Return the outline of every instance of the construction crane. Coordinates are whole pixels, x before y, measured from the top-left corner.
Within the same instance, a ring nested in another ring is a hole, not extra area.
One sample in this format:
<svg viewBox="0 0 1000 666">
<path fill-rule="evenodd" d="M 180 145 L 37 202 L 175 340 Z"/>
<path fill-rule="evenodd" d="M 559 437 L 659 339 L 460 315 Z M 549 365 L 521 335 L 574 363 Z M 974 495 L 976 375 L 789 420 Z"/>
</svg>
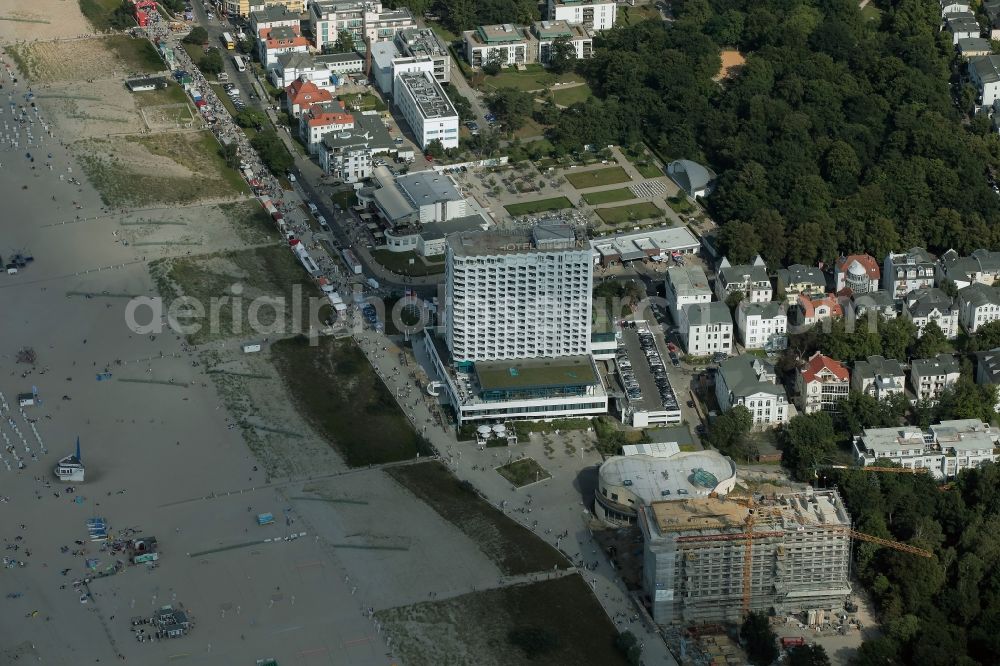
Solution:
<svg viewBox="0 0 1000 666">
<path fill-rule="evenodd" d="M 731 496 L 727 499 L 748 508 L 748 513 L 743 523 L 743 533 L 680 537 L 677 542 L 731 541 L 740 540 L 744 541 L 744 549 L 742 579 L 742 599 L 741 610 L 743 618 L 749 614 L 752 595 L 752 580 L 753 540 L 760 539 L 784 537 L 785 531 L 754 531 L 758 513 L 766 508 L 760 506 L 752 497 L 747 498 Z M 863 541 L 907 553 L 927 558 L 934 557 L 932 552 L 896 541 L 885 539 L 847 528 L 843 531 L 852 539 Z M 903 471 L 903 468 L 885 468 L 894 472 Z M 773 512 L 776 516 L 781 510 L 774 508 Z"/>
</svg>

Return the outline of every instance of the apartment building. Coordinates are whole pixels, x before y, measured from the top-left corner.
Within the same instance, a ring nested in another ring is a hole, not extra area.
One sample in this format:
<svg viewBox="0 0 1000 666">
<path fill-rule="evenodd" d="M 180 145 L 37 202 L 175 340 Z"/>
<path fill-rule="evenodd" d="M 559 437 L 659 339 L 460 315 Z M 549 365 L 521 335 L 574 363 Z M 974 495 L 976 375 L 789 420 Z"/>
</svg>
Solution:
<svg viewBox="0 0 1000 666">
<path fill-rule="evenodd" d="M 309 45 L 308 39 L 302 36 L 298 27 L 279 26 L 277 27 L 261 28 L 258 33 L 258 52 L 261 63 L 266 69 L 276 65 L 278 57 L 284 54 L 295 53 L 307 53 Z"/>
<path fill-rule="evenodd" d="M 345 183 L 356 183 L 372 177 L 374 167 L 374 156 L 395 151 L 395 144 L 385 127 L 379 114 L 353 113 L 354 123 L 351 129 L 324 135 L 318 150 L 318 161 L 325 174 Z"/>
<path fill-rule="evenodd" d="M 960 365 L 958 360 L 955 356 L 948 354 L 940 354 L 936 357 L 927 359 L 915 359 L 911 361 L 910 376 L 912 389 L 917 400 L 936 403 L 944 391 L 954 385 L 960 377 Z"/>
<path fill-rule="evenodd" d="M 455 234 L 447 238 L 446 266 L 447 344 L 454 362 L 561 356 L 587 354 L 590 346 L 592 289 L 592 261 L 589 248 L 577 235 L 577 230 L 567 225 L 544 225 L 524 234 L 489 232 Z"/>
<path fill-rule="evenodd" d="M 336 44 L 342 32 L 348 32 L 352 37 L 356 49 L 365 51 L 364 41 L 366 6 L 374 4 L 356 0 L 310 0 L 308 7 L 308 19 L 314 47 L 320 51 L 328 50 Z M 380 3 L 373 3 L 379 7 Z"/>
<path fill-rule="evenodd" d="M 975 382 L 982 386 L 995 387 L 997 401 L 993 408 L 1000 413 L 1000 391 L 997 391 L 996 387 L 1000 386 L 1000 349 L 994 349 L 989 351 L 981 352 L 976 353 L 976 369 Z"/>
<path fill-rule="evenodd" d="M 850 373 L 842 363 L 817 352 L 809 358 L 804 367 L 799 370 L 796 380 L 796 386 L 798 394 L 798 407 L 805 415 L 821 411 L 832 412 L 836 411 L 838 402 L 847 397 L 850 389 Z"/>
<path fill-rule="evenodd" d="M 787 328 L 788 319 L 785 307 L 780 302 L 756 303 L 751 303 L 744 301 L 736 309 L 736 321 L 740 339 L 745 349 L 762 349 L 768 351 L 776 351 L 787 348 L 788 342 Z"/>
<path fill-rule="evenodd" d="M 781 616 L 818 609 L 841 610 L 850 592 L 851 518 L 836 490 L 815 491 L 808 487 L 805 492 L 763 498 L 754 510 L 754 539 L 747 541 L 745 531 L 751 509 L 733 500 L 711 497 L 655 502 L 640 507 L 638 521 L 643 537 L 643 589 L 654 620 L 658 625 L 685 625 L 741 621 L 744 589 L 749 591 L 749 610 Z"/>
<path fill-rule="evenodd" d="M 795 304 L 800 325 L 811 326 L 827 320 L 843 317 L 843 309 L 838 298 L 832 294 L 812 294 L 800 293 Z"/>
<path fill-rule="evenodd" d="M 997 287 L 976 283 L 959 290 L 958 299 L 959 323 L 968 333 L 973 334 L 983 325 L 1000 319 L 1000 291 Z"/>
<path fill-rule="evenodd" d="M 772 300 L 773 291 L 766 267 L 762 259 L 758 256 L 753 264 L 732 266 L 725 257 L 720 264 L 715 281 L 715 292 L 718 300 L 725 301 L 730 294 L 739 291 L 743 293 L 745 300 L 752 302 L 767 302 Z"/>
<path fill-rule="evenodd" d="M 866 317 L 881 317 L 887 319 L 895 319 L 899 314 L 899 307 L 897 301 L 890 296 L 888 292 L 881 290 L 860 294 L 856 294 L 851 297 L 851 305 L 857 318 Z"/>
<path fill-rule="evenodd" d="M 349 130 L 354 127 L 354 117 L 344 109 L 343 105 L 337 101 L 313 104 L 299 116 L 299 129 L 300 137 L 309 150 L 310 155 L 318 154 L 323 136 L 327 134 Z"/>
<path fill-rule="evenodd" d="M 878 400 L 884 400 L 894 395 L 904 393 L 906 373 L 902 363 L 894 359 L 887 359 L 881 356 L 876 355 L 855 362 L 851 377 L 850 389 L 872 397 Z"/>
<path fill-rule="evenodd" d="M 882 273 L 883 287 L 893 299 L 903 299 L 911 292 L 922 288 L 933 287 L 935 283 L 937 268 L 935 257 L 927 252 L 924 248 L 915 247 L 905 252 L 899 253 L 890 253 L 886 256 Z"/>
<path fill-rule="evenodd" d="M 617 14 L 617 3 L 604 0 L 547 0 L 547 19 L 551 21 L 564 21 L 571 24 L 581 24 L 589 30 L 595 30 L 599 31 L 610 29 L 614 26 Z"/>
<path fill-rule="evenodd" d="M 945 17 L 946 30 L 951 33 L 953 45 L 957 46 L 960 41 L 964 39 L 977 38 L 981 36 L 982 29 L 974 13 L 970 12 L 956 12 L 949 14 Z"/>
<path fill-rule="evenodd" d="M 948 279 L 959 289 L 975 284 L 995 285 L 1000 279 L 1000 252 L 989 251 L 984 249 L 977 249 L 965 258 L 952 249 L 941 256 L 938 269 L 938 284 Z"/>
<path fill-rule="evenodd" d="M 251 31 L 254 35 L 259 35 L 260 30 L 268 28 L 284 27 L 293 28 L 300 28 L 300 14 L 290 10 L 283 4 L 272 4 L 249 13 L 249 23 Z"/>
<path fill-rule="evenodd" d="M 408 27 L 401 30 L 395 36 L 394 43 L 401 54 L 408 57 L 417 58 L 426 58 L 431 60 L 433 77 L 440 83 L 446 83 L 450 82 L 451 64 L 451 58 L 447 47 L 437 35 L 429 28 Z"/>
<path fill-rule="evenodd" d="M 666 270 L 665 287 L 665 296 L 674 324 L 680 324 L 680 310 L 687 305 L 712 302 L 712 294 L 706 274 L 700 266 L 693 265 L 689 266 L 671 266 Z"/>
<path fill-rule="evenodd" d="M 725 412 L 738 405 L 748 408 L 752 416 L 754 429 L 759 430 L 776 427 L 786 422 L 791 418 L 789 402 L 784 387 L 777 383 L 774 367 L 762 359 L 749 356 L 737 356 L 726 360 L 719 364 L 715 386 L 716 399 L 721 410 Z"/>
<path fill-rule="evenodd" d="M 286 11 L 297 16 L 301 15 L 306 9 L 306 0 L 222 0 L 222 13 L 227 16 L 238 17 L 250 17 L 256 12 L 262 12 L 274 9 L 281 11 Z"/>
<path fill-rule="evenodd" d="M 318 103 L 333 103 L 333 95 L 327 90 L 321 89 L 305 77 L 294 81 L 285 88 L 286 98 L 286 110 L 290 117 L 299 118 L 302 112 L 308 111 L 311 106 Z"/>
<path fill-rule="evenodd" d="M 502 24 L 498 25 L 484 25 L 472 30 L 463 32 L 466 59 L 474 68 L 480 68 L 490 63 L 495 63 L 501 66 L 514 66 L 532 63 L 536 61 L 535 55 L 529 45 L 529 41 L 525 28 L 511 24 Z"/>
<path fill-rule="evenodd" d="M 875 258 L 867 254 L 854 254 L 839 257 L 835 264 L 834 275 L 835 293 L 839 294 L 845 289 L 849 289 L 855 295 L 873 292 L 879 289 L 881 272 L 878 262 Z"/>
<path fill-rule="evenodd" d="M 924 287 L 910 292 L 906 295 L 903 308 L 903 316 L 910 319 L 916 327 L 918 338 L 922 336 L 927 325 L 931 322 L 936 323 L 947 339 L 955 339 L 959 331 L 959 308 L 953 299 L 938 288 L 930 287 Z"/>
<path fill-rule="evenodd" d="M 728 355 L 732 353 L 734 339 L 733 332 L 733 320 L 728 306 L 724 303 L 716 301 L 707 303 L 696 303 L 684 306 L 681 310 L 679 327 L 681 337 L 687 353 L 693 356 L 701 356 L 719 353 Z"/>
<path fill-rule="evenodd" d="M 977 90 L 977 96 L 975 102 L 977 108 L 983 108 L 992 109 L 994 104 L 1000 97 L 1000 55 L 988 55 L 984 56 L 976 56 L 969 58 L 968 65 L 969 80 Z"/>
<path fill-rule="evenodd" d="M 779 295 L 789 304 L 794 303 L 800 294 L 812 295 L 817 294 L 822 294 L 826 292 L 826 279 L 821 269 L 817 267 L 794 264 L 788 267 L 777 270 L 776 284 Z"/>
<path fill-rule="evenodd" d="M 573 24 L 566 21 L 557 20 L 535 22 L 530 26 L 529 35 L 533 40 L 536 61 L 544 66 L 549 65 L 554 42 L 564 38 L 573 49 L 574 56 L 577 60 L 590 59 L 593 54 L 593 37 L 585 26 L 578 24 Z"/>
<path fill-rule="evenodd" d="M 989 426 L 976 418 L 941 422 L 924 431 L 914 426 L 886 428 L 868 428 L 854 438 L 853 445 L 855 460 L 862 466 L 878 465 L 880 460 L 887 460 L 908 469 L 927 469 L 935 479 L 942 480 L 954 478 L 963 470 L 976 468 L 987 462 L 996 462 L 998 457 L 995 452 L 998 442 L 998 433 Z"/>
<path fill-rule="evenodd" d="M 432 141 L 439 140 L 444 148 L 457 148 L 459 144 L 459 120 L 457 112 L 441 86 L 429 71 L 396 73 L 393 89 L 394 102 L 415 135 L 420 146 L 425 149 Z"/>
</svg>

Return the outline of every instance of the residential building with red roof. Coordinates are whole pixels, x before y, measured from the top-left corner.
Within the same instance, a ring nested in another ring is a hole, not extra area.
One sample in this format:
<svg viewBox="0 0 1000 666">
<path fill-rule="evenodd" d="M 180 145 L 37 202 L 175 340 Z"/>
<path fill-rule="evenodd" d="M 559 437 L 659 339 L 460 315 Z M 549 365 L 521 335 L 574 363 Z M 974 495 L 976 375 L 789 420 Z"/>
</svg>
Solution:
<svg viewBox="0 0 1000 666">
<path fill-rule="evenodd" d="M 868 293 L 878 290 L 881 276 L 881 270 L 877 259 L 867 254 L 853 254 L 840 257 L 835 263 L 834 276 L 835 290 L 838 294 L 845 289 L 850 289 L 851 293 L 856 294 Z"/>
<path fill-rule="evenodd" d="M 299 118 L 300 137 L 308 148 L 311 155 L 317 154 L 324 135 L 330 133 L 353 129 L 355 124 L 353 116 L 345 110 L 343 104 L 338 101 L 331 101 L 314 104 L 301 114 Z"/>
<path fill-rule="evenodd" d="M 796 304 L 800 314 L 799 323 L 804 326 L 810 326 L 826 319 L 839 318 L 843 316 L 843 309 L 837 297 L 833 294 L 804 294 L 799 294 Z"/>
<path fill-rule="evenodd" d="M 823 411 L 831 412 L 836 411 L 836 406 L 839 401 L 847 397 L 850 389 L 850 373 L 845 365 L 816 351 L 799 371 L 796 382 L 798 394 L 797 402 L 800 410 L 807 414 Z"/>
<path fill-rule="evenodd" d="M 294 118 L 298 118 L 302 112 L 306 111 L 314 104 L 333 101 L 333 96 L 329 91 L 321 89 L 314 83 L 309 81 L 305 76 L 294 81 L 285 88 L 286 96 L 286 104 L 289 115 Z"/>
<path fill-rule="evenodd" d="M 308 52 L 309 46 L 309 40 L 302 36 L 299 27 L 282 25 L 281 26 L 261 28 L 258 33 L 258 50 L 262 65 L 267 69 L 275 64 L 280 54 L 299 52 L 304 53 Z"/>
</svg>

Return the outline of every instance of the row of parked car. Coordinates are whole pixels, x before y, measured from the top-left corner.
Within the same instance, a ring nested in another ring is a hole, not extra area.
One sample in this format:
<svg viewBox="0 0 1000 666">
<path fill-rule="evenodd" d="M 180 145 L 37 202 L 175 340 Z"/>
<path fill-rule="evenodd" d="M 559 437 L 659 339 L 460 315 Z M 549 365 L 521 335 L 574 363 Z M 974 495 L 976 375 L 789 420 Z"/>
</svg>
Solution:
<svg viewBox="0 0 1000 666">
<path fill-rule="evenodd" d="M 666 410 L 675 410 L 679 408 L 676 396 L 670 384 L 663 360 L 656 345 L 653 333 L 647 330 L 639 330 L 638 335 L 639 343 L 645 355 L 658 390 L 661 401 Z"/>
</svg>

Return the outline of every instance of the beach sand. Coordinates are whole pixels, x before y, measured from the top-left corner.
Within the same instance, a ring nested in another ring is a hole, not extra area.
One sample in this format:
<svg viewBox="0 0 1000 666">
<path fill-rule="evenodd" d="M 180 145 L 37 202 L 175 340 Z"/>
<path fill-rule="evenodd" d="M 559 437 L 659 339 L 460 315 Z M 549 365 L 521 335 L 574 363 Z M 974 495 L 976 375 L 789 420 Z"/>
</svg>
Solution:
<svg viewBox="0 0 1000 666">
<path fill-rule="evenodd" d="M 145 265 L 155 257 L 186 254 L 191 248 L 168 243 L 196 239 L 199 253 L 247 244 L 215 206 L 108 212 L 89 183 L 69 184 L 82 173 L 58 135 L 28 148 L 25 128 L 17 126 L 5 99 L 9 93 L 20 106 L 29 82 L 2 77 L 0 135 L 16 136 L 20 146 L 0 145 L 1 255 L 5 261 L 15 251 L 33 254 L 35 261 L 14 275 L 0 274 L 0 389 L 11 411 L 3 412 L 0 426 L 26 464 L 22 471 L 9 451 L 0 451 L 11 470 L 0 464 L 0 532 L 5 555 L 28 565 L 0 569 L 0 655 L 69 666 L 122 659 L 140 663 L 243 664 L 268 656 L 299 664 L 332 663 L 387 664 L 386 649 L 337 561 L 314 534 L 288 542 L 281 538 L 302 531 L 301 523 L 285 524 L 283 488 L 263 488 L 267 475 L 250 453 L 210 380 L 178 335 L 139 336 L 125 326 L 126 295 L 156 294 Z M 86 519 L 104 516 L 115 531 L 130 528 L 159 539 L 162 556 L 155 570 L 132 565 L 119 575 L 92 581 L 87 599 L 71 583 L 85 578 L 84 557 L 98 557 L 102 569 L 114 558 L 88 542 L 85 556 L 59 552 L 62 545 L 77 550 L 76 540 L 87 541 Z M 138 643 L 128 620 L 170 603 L 183 604 L 197 624 L 189 636 L 169 641 Z M 88 477 L 69 495 L 51 473 L 57 459 L 72 452 L 79 436 Z M 35 390 L 42 404 L 24 408 L 48 450 L 44 454 L 15 402 L 17 394 Z M 16 363 L 15 354 L 23 347 L 32 347 L 38 356 L 35 366 Z M 277 524 L 257 528 L 256 512 L 274 512 Z M 188 555 L 236 544 L 252 544 L 219 554 Z M 75 9 L 75 3 L 29 3 L 58 5 L 48 16 Z M 186 225 L 157 226 L 134 223 L 166 219 Z M 7 422 L 8 417 L 26 437 L 27 449 Z M 95 378 L 106 370 L 113 376 L 105 382 Z M 142 240 L 165 243 L 157 246 L 137 246 Z M 33 128 L 36 139 L 42 136 L 40 119 Z M 43 99 L 38 101 L 42 119 L 48 111 Z"/>
</svg>

